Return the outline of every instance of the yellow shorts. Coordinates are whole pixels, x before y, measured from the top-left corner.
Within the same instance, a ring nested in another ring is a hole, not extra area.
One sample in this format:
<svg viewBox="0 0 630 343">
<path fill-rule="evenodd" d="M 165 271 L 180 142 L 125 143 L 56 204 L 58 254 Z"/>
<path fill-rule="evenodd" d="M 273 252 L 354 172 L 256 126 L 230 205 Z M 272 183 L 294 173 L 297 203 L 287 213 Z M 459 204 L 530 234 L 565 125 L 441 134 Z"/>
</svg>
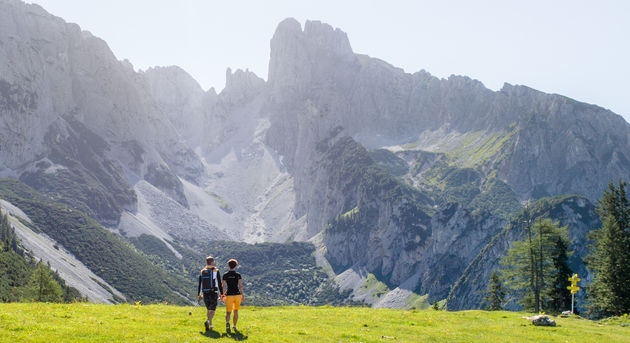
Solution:
<svg viewBox="0 0 630 343">
<path fill-rule="evenodd" d="M 241 299 L 242 295 L 228 295 L 225 300 L 226 312 L 232 312 L 232 310 L 238 310 L 240 309 Z"/>
</svg>

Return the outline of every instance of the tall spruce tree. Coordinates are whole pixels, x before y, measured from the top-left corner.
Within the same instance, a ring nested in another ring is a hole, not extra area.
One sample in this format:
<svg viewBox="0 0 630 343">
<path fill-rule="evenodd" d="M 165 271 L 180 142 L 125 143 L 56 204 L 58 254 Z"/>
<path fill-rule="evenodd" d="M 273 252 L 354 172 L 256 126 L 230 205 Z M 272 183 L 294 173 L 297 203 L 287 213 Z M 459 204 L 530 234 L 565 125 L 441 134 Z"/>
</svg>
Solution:
<svg viewBox="0 0 630 343">
<path fill-rule="evenodd" d="M 553 281 L 560 277 L 554 261 L 557 259 L 558 253 L 555 249 L 559 248 L 556 241 L 561 240 L 565 248 L 564 254 L 568 254 L 565 247 L 569 246 L 568 227 L 560 227 L 558 222 L 552 222 L 550 218 L 536 220 L 532 229 L 528 228 L 528 235 L 524 240 L 515 242 L 509 250 L 507 255 L 502 258 L 501 263 L 503 267 L 500 272 L 506 286 L 516 297 L 525 310 L 536 312 L 549 311 L 553 298 Z"/>
<path fill-rule="evenodd" d="M 26 286 L 25 295 L 24 300 L 42 302 L 61 302 L 63 299 L 63 292 L 61 286 L 54 279 L 49 268 L 44 263 L 39 262 L 36 268 L 33 272 Z"/>
<path fill-rule="evenodd" d="M 567 288 L 571 283 L 568 278 L 573 274 L 568 264 L 568 258 L 570 254 L 565 240 L 557 239 L 552 254 L 554 268 L 556 272 L 551 281 L 550 286 L 551 287 L 549 295 L 550 299 L 547 309 L 548 312 L 557 313 L 571 309 L 571 295 Z"/>
<path fill-rule="evenodd" d="M 590 253 L 586 259 L 587 267 L 594 277 L 592 282 L 587 289 L 590 302 L 590 311 L 605 315 L 619 315 L 630 312 L 630 205 L 625 190 L 626 183 L 620 180 L 617 188 L 610 182 L 599 203 L 598 212 L 602 223 L 602 227 L 589 233 L 589 239 L 593 242 L 589 247 Z"/>
<path fill-rule="evenodd" d="M 486 310 L 494 311 L 503 310 L 503 305 L 505 301 L 506 291 L 502 284 L 498 274 L 494 271 L 493 271 L 489 280 L 488 286 L 484 293 L 482 304 Z"/>
</svg>

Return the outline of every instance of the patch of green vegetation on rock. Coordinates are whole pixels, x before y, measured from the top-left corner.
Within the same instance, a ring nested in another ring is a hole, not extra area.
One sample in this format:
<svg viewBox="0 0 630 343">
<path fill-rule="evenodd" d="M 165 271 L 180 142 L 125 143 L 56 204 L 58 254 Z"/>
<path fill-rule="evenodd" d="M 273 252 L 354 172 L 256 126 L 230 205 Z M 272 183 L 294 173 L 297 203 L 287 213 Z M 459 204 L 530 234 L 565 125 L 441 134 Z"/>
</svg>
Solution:
<svg viewBox="0 0 630 343">
<path fill-rule="evenodd" d="M 489 163 L 496 164 L 506 157 L 503 150 L 514 137 L 519 130 L 518 126 L 510 126 L 510 131 L 501 131 L 487 135 L 480 132 L 475 132 L 467 134 L 462 140 L 460 145 L 448 153 L 463 167 L 470 167 L 474 168 L 483 166 Z"/>
<path fill-rule="evenodd" d="M 491 178 L 484 183 L 481 193 L 473 199 L 469 206 L 478 212 L 483 210 L 492 213 L 505 219 L 509 218 L 518 212 L 522 207 L 515 192 L 504 182 L 495 178 Z"/>
<path fill-rule="evenodd" d="M 423 188 L 429 190 L 437 203 L 444 204 L 454 202 L 465 204 L 469 203 L 481 192 L 480 188 L 482 180 L 482 176 L 475 169 L 469 168 L 460 168 L 453 164 L 453 160 L 449 158 L 445 157 L 439 160 L 428 170 L 423 175 L 425 176 L 420 180 Z"/>
<path fill-rule="evenodd" d="M 405 308 L 411 310 L 417 309 L 419 310 L 423 310 L 428 309 L 431 305 L 428 300 L 428 294 L 423 295 L 419 295 L 415 293 L 412 293 L 408 298 L 405 304 Z"/>
<path fill-rule="evenodd" d="M 343 214 L 342 217 L 344 219 L 349 219 L 353 216 L 357 215 L 359 213 L 359 209 L 358 207 L 354 207 L 353 209 Z"/>
<path fill-rule="evenodd" d="M 406 161 L 397 156 L 389 150 L 383 149 L 377 149 L 369 152 L 370 157 L 373 159 L 376 164 L 384 168 L 388 171 L 395 176 L 402 176 L 408 173 L 409 167 Z"/>
<path fill-rule="evenodd" d="M 520 210 L 521 206 L 516 193 L 504 182 L 496 178 L 497 170 L 490 170 L 485 176 L 479 167 L 460 167 L 457 159 L 451 155 L 441 155 L 430 168 L 426 170 L 418 180 L 421 188 L 428 191 L 437 204 L 458 203 L 462 204 L 467 208 L 472 209 L 477 212 L 486 211 L 506 219 Z"/>
<path fill-rule="evenodd" d="M 390 291 L 389 287 L 384 283 L 378 280 L 375 275 L 369 273 L 366 279 L 362 285 L 361 290 L 371 293 L 372 298 L 377 299 Z"/>
<path fill-rule="evenodd" d="M 206 193 L 212 197 L 217 203 L 219 205 L 220 209 L 227 213 L 232 213 L 232 211 L 233 211 L 231 207 L 222 197 L 215 193 L 210 191 L 206 191 Z"/>
</svg>

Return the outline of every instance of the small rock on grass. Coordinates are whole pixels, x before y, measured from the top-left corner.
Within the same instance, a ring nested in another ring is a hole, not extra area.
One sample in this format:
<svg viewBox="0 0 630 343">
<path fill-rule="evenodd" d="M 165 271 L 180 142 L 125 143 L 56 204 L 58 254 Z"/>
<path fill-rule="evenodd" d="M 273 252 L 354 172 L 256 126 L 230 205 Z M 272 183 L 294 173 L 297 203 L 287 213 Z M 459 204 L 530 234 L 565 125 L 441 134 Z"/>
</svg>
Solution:
<svg viewBox="0 0 630 343">
<path fill-rule="evenodd" d="M 547 315 L 536 315 L 538 316 L 528 317 L 523 317 L 526 319 L 531 320 L 533 325 L 538 326 L 556 326 L 556 322 L 548 317 Z"/>
</svg>

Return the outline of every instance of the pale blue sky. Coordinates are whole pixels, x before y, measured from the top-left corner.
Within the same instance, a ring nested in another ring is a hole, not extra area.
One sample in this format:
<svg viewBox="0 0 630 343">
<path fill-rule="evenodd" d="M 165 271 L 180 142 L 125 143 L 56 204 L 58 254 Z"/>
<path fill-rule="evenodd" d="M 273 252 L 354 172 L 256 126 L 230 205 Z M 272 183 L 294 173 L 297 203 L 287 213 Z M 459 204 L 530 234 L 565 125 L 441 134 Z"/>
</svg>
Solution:
<svg viewBox="0 0 630 343">
<path fill-rule="evenodd" d="M 547 92 L 560 94 L 607 108 L 630 119 L 630 1 L 621 0 L 525 1 L 490 0 L 462 1 L 352 1 L 333 0 L 303 1 L 290 0 L 240 1 L 197 0 L 168 1 L 164 0 L 103 1 L 90 0 L 33 0 L 50 12 L 80 26 L 105 40 L 119 59 L 129 59 L 138 70 L 154 66 L 178 65 L 190 73 L 206 89 L 213 87 L 219 92 L 224 86 L 226 68 L 247 68 L 266 79 L 269 54 L 269 42 L 278 23 L 286 17 L 294 17 L 303 24 L 308 19 L 324 21 L 347 32 L 354 51 L 382 59 L 409 72 L 425 70 L 438 77 L 447 77 L 452 74 L 466 75 L 479 80 L 493 90 L 499 89 L 505 82 L 525 85 Z"/>
</svg>

